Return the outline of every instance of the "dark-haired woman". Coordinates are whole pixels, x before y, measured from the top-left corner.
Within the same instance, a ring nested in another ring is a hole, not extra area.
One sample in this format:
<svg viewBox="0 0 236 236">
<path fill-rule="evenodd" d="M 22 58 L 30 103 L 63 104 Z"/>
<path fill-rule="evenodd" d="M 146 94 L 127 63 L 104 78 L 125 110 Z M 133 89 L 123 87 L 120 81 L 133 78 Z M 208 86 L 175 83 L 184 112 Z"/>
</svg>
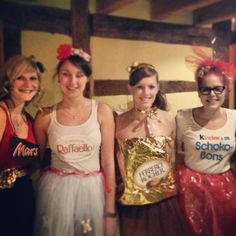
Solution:
<svg viewBox="0 0 236 236">
<path fill-rule="evenodd" d="M 177 202 L 175 182 L 173 171 L 175 159 L 175 151 L 174 147 L 175 139 L 175 129 L 176 127 L 174 118 L 165 110 L 166 102 L 160 91 L 160 85 L 158 79 L 158 74 L 154 66 L 145 63 L 141 63 L 130 67 L 130 72 L 128 89 L 133 98 L 133 108 L 126 112 L 116 117 L 116 137 L 118 145 L 117 156 L 117 160 L 119 168 L 118 181 L 118 208 L 120 227 L 120 235 L 127 236 L 133 235 L 138 236 L 155 236 L 159 235 L 178 236 L 189 235 L 186 230 L 185 223 L 182 216 Z"/>
<path fill-rule="evenodd" d="M 61 45 L 58 49 L 58 56 L 59 62 L 57 68 L 57 74 L 58 80 L 62 94 L 62 100 L 51 108 L 45 108 L 37 114 L 35 124 L 35 131 L 37 140 L 40 146 L 40 154 L 43 159 L 47 142 L 51 150 L 51 162 L 49 167 L 43 172 L 38 184 L 37 195 L 37 202 L 35 235 L 44 236 L 75 236 L 79 235 L 114 236 L 115 232 L 116 216 L 114 200 L 115 183 L 114 176 L 114 122 L 112 110 L 105 104 L 96 102 L 84 96 L 84 91 L 87 83 L 92 72 L 89 61 L 90 59 L 89 55 L 80 49 L 75 49 L 68 45 Z"/>
</svg>

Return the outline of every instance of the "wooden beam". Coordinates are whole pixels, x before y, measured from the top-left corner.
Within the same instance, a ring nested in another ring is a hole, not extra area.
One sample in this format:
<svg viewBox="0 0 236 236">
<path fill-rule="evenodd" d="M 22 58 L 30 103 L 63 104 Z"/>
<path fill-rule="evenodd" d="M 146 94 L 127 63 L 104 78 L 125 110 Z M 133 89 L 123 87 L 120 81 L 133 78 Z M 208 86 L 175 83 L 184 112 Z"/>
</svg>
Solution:
<svg viewBox="0 0 236 236">
<path fill-rule="evenodd" d="M 92 36 L 102 37 L 109 38 L 117 38 L 135 40 L 140 40 L 160 42 L 176 44 L 184 44 L 189 45 L 193 44 L 201 46 L 210 46 L 211 29 L 206 28 L 194 27 L 187 25 L 170 24 L 154 22 L 127 18 L 110 16 L 105 15 L 96 14 L 92 16 Z"/>
<path fill-rule="evenodd" d="M 71 11 L 54 8 L 28 5 L 6 2 L 1 0 L 0 5 L 0 18 L 4 23 L 5 26 L 11 25 L 20 29 L 26 30 L 43 31 L 53 33 L 59 33 L 67 35 L 71 35 L 70 12 Z"/>
<path fill-rule="evenodd" d="M 119 9 L 129 4 L 134 2 L 134 0 L 96 0 L 96 12 L 106 14 L 104 13 L 109 13 Z"/>
<path fill-rule="evenodd" d="M 193 21 L 194 25 L 198 25 L 211 24 L 223 21 L 228 20 L 236 16 L 236 1 L 232 0 L 225 0 L 218 3 L 211 5 L 207 7 L 198 9 L 193 12 Z"/>
<path fill-rule="evenodd" d="M 21 30 L 17 28 L 13 27 L 5 27 L 5 24 L 4 27 L 4 60 L 6 60 L 11 57 L 15 55 L 21 54 Z"/>
<path fill-rule="evenodd" d="M 104 96 L 123 95 L 128 95 L 130 94 L 127 88 L 128 81 L 126 80 L 95 80 L 94 83 L 94 95 L 97 96 Z M 170 93 L 189 92 L 196 91 L 196 86 L 195 82 L 183 81 L 160 81 L 161 90 L 165 93 Z"/>
<path fill-rule="evenodd" d="M 4 35 L 3 24 L 1 20 L 0 23 L 0 64 L 1 66 L 4 62 Z"/>
<path fill-rule="evenodd" d="M 212 42 L 213 42 L 211 47 L 212 47 L 214 53 L 214 57 L 217 58 L 223 59 L 227 61 L 229 60 L 229 47 L 231 43 L 232 36 L 231 27 L 231 21 L 228 20 L 228 21 L 221 22 L 213 24 L 212 29 Z"/>
<path fill-rule="evenodd" d="M 211 34 L 211 29 L 196 27 L 185 25 L 169 24 L 126 18 L 96 14 L 91 16 L 91 20 L 89 24 L 91 32 L 91 36 L 94 36 L 110 38 L 117 38 L 135 40 L 142 40 L 178 44 L 196 44 L 202 46 L 209 46 L 210 42 L 209 38 Z M 0 21 L 1 19 L 6 27 L 13 26 L 23 30 L 27 30 L 42 31 L 54 33 L 59 33 L 71 36 L 71 12 L 67 10 L 56 9 L 47 7 L 31 6 L 13 3 L 7 3 L 1 0 L 0 5 Z M 74 11 L 73 15 L 76 14 Z"/>
<path fill-rule="evenodd" d="M 81 48 L 90 54 L 90 36 L 89 17 L 89 4 L 88 0 L 79 0 L 81 1 L 75 0 L 71 0 L 71 33 L 73 46 L 76 48 Z M 92 86 L 91 82 L 89 83 L 88 83 L 85 89 L 85 95 L 86 97 L 90 97 L 92 95 L 90 91 Z"/>
<path fill-rule="evenodd" d="M 151 18 L 154 19 L 162 19 L 174 13 L 179 12 L 185 10 L 192 10 L 209 5 L 213 3 L 219 2 L 221 0 L 151 0 L 151 8 L 150 6 L 151 12 Z"/>
<path fill-rule="evenodd" d="M 81 1 L 75 0 L 71 0 L 71 33 L 73 45 L 76 48 L 81 48 L 87 52 L 90 53 L 90 36 L 89 17 L 89 5 L 88 0 L 79 0 Z"/>
</svg>

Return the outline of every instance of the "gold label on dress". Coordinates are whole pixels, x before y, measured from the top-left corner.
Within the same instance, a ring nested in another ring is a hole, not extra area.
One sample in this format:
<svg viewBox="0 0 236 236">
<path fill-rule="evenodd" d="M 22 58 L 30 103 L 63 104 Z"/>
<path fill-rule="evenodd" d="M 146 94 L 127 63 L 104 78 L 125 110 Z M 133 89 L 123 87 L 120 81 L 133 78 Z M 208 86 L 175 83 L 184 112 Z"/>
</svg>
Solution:
<svg viewBox="0 0 236 236">
<path fill-rule="evenodd" d="M 124 158 L 123 179 L 123 190 L 120 198 L 120 202 L 125 205 L 143 205 L 157 202 L 169 197 L 176 195 L 175 181 L 173 177 L 172 164 L 170 156 L 171 149 L 169 146 L 170 139 L 166 137 L 150 137 L 139 139 L 136 138 L 128 140 L 122 144 L 122 150 Z"/>
<path fill-rule="evenodd" d="M 170 166 L 169 165 L 166 161 L 162 160 L 151 160 L 153 161 L 148 161 L 140 165 L 134 173 L 134 183 L 138 186 L 142 187 L 143 188 L 151 188 L 149 187 L 154 186 L 157 184 L 164 178 L 167 176 L 170 170 Z"/>
</svg>

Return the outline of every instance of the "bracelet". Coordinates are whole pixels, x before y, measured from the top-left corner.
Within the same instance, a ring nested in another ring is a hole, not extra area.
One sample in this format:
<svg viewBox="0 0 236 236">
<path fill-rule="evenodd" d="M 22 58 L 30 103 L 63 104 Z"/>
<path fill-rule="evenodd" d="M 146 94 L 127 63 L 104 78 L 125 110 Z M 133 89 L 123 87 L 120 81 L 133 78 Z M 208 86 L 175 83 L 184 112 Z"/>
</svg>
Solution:
<svg viewBox="0 0 236 236">
<path fill-rule="evenodd" d="M 103 216 L 106 217 L 112 218 L 116 218 L 116 212 L 113 212 L 105 211 Z"/>
</svg>

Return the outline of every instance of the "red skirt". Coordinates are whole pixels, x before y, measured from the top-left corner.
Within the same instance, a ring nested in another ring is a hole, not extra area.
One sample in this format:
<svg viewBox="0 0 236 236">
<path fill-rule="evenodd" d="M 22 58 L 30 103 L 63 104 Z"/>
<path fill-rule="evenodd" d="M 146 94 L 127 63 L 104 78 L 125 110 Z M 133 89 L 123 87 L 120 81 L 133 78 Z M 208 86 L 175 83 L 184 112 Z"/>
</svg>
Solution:
<svg viewBox="0 0 236 236">
<path fill-rule="evenodd" d="M 209 174 L 196 172 L 184 166 L 179 166 L 176 171 L 176 178 L 178 189 L 178 197 L 180 206 L 196 234 L 196 235 L 207 236 L 236 236 L 236 178 L 232 171 L 228 171 L 224 173 L 216 174 Z"/>
</svg>

